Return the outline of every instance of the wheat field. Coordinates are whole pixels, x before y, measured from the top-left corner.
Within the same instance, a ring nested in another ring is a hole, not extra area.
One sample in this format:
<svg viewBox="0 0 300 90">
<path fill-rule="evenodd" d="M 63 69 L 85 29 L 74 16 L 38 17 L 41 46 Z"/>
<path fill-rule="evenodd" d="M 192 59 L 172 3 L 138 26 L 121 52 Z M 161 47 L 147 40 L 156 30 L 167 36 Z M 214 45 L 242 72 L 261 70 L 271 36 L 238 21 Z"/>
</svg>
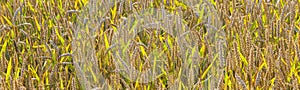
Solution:
<svg viewBox="0 0 300 90">
<path fill-rule="evenodd" d="M 172 89 L 195 90 L 199 89 L 209 90 L 216 89 L 233 90 L 259 90 L 271 89 L 298 90 L 300 86 L 300 35 L 300 0 L 0 0 L 0 90 L 59 90 L 63 89 L 70 90 L 113 90 L 117 89 L 128 90 L 155 90 Z"/>
</svg>

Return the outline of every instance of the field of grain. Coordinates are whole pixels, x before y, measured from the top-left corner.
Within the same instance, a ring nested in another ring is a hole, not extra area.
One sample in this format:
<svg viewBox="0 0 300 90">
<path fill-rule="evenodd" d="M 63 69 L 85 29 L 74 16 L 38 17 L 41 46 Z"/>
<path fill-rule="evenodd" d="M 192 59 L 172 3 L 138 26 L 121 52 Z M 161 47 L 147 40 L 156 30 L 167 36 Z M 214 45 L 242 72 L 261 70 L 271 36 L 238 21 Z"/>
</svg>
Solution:
<svg viewBox="0 0 300 90">
<path fill-rule="evenodd" d="M 100 89 L 111 90 L 120 89 L 130 90 L 135 89 L 142 90 L 183 89 L 194 90 L 199 89 L 210 90 L 215 89 L 236 90 L 273 89 L 296 90 L 300 88 L 300 12 L 300 0 L 0 0 L 0 90 L 30 90 L 35 89 L 58 90 L 62 89 L 71 90 L 96 90 Z"/>
</svg>

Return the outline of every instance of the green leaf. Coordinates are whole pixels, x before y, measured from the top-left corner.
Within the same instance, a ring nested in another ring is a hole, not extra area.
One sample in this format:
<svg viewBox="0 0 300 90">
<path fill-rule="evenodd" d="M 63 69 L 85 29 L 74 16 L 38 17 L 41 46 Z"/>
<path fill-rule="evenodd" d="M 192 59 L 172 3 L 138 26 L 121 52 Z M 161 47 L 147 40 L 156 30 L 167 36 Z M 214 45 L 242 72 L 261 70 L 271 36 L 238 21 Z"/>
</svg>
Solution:
<svg viewBox="0 0 300 90">
<path fill-rule="evenodd" d="M 240 41 L 239 36 L 240 35 L 236 34 L 237 42 L 237 47 L 240 58 L 243 63 L 247 66 L 248 66 L 248 63 L 246 59 L 241 52 L 241 47 L 239 39 Z"/>
<path fill-rule="evenodd" d="M 200 50 L 200 55 L 203 59 L 204 56 L 206 47 L 204 43 L 202 43 L 202 46 Z"/>
<path fill-rule="evenodd" d="M 6 49 L 7 45 L 7 44 L 9 40 L 5 40 L 5 41 L 3 45 L 0 53 L 0 57 L 2 57 L 3 54 L 1 53 L 4 53 Z"/>
<path fill-rule="evenodd" d="M 9 80 L 12 69 L 12 59 L 11 57 L 9 63 L 7 67 L 6 80 L 6 82 L 9 86 L 10 84 L 10 80 Z"/>
<path fill-rule="evenodd" d="M 55 30 L 56 35 L 61 43 L 63 44 L 64 47 L 65 45 L 65 41 L 63 37 L 59 34 L 58 29 L 57 27 Z"/>
<path fill-rule="evenodd" d="M 242 54 L 240 51 L 238 52 L 242 62 L 247 66 L 248 66 L 248 63 L 246 59 Z"/>
<path fill-rule="evenodd" d="M 38 22 L 38 21 L 36 17 L 34 17 L 35 21 L 35 23 L 39 32 L 41 31 L 41 27 L 39 23 Z"/>
<path fill-rule="evenodd" d="M 6 17 L 2 15 L 2 16 L 9 25 L 12 26 L 13 25 L 11 21 Z"/>
<path fill-rule="evenodd" d="M 26 6 L 30 6 L 29 7 L 32 12 L 36 12 L 36 11 L 33 7 L 33 6 L 30 2 L 26 2 L 29 4 Z"/>
<path fill-rule="evenodd" d="M 28 68 L 30 72 L 31 70 L 32 75 L 33 73 L 35 77 L 38 82 L 40 82 L 40 79 L 36 71 L 33 67 L 29 65 Z"/>
<path fill-rule="evenodd" d="M 105 33 L 104 35 L 105 47 L 108 49 L 110 47 L 108 38 L 107 37 Z"/>
<path fill-rule="evenodd" d="M 263 67 L 267 68 L 267 64 L 264 54 L 262 52 L 262 57 L 263 63 L 264 64 L 260 65 L 259 70 L 262 70 Z"/>
<path fill-rule="evenodd" d="M 275 86 L 274 85 L 276 78 L 275 76 L 270 82 L 271 82 L 271 86 Z"/>
<path fill-rule="evenodd" d="M 214 63 L 218 56 L 218 55 L 217 53 L 214 57 L 213 61 L 204 72 L 202 76 L 201 75 L 201 79 L 204 79 L 207 74 Z"/>
</svg>

